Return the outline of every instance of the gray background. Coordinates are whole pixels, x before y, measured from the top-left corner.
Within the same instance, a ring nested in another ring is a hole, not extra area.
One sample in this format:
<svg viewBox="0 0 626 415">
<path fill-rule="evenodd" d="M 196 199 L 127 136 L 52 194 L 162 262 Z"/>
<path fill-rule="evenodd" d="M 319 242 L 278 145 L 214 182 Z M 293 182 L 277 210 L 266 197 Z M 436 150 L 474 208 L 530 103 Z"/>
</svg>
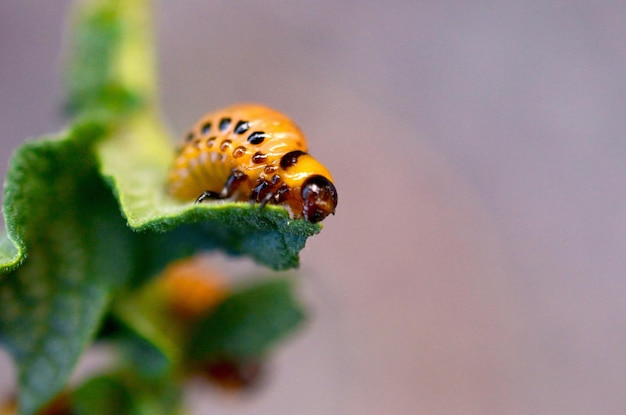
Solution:
<svg viewBox="0 0 626 415">
<path fill-rule="evenodd" d="M 198 380 L 190 384 L 189 402 L 207 414 L 622 414 L 626 412 L 626 259 L 626 142 L 626 6 L 619 2 L 544 1 L 540 2 L 341 1 L 255 2 L 162 1 L 156 6 L 163 110 L 176 137 L 204 112 L 238 101 L 263 102 L 289 113 L 308 134 L 311 151 L 333 171 L 340 196 L 337 215 L 326 220 L 324 233 L 310 240 L 302 256 L 302 292 L 314 315 L 309 327 L 274 355 L 272 376 L 261 392 L 241 399 L 219 394 Z M 11 151 L 27 137 L 57 131 L 64 125 L 59 115 L 61 46 L 67 1 L 2 0 L 0 7 L 0 165 L 4 172 Z M 0 366 L 3 390 L 9 390 L 10 365 L 4 354 Z"/>
</svg>

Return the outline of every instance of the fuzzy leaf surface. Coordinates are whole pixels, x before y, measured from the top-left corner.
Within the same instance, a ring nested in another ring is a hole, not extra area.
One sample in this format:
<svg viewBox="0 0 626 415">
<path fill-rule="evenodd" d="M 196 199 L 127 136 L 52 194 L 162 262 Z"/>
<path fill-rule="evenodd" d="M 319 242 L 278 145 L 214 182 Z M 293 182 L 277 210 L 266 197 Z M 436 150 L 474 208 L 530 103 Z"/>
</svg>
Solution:
<svg viewBox="0 0 626 415">
<path fill-rule="evenodd" d="M 128 279 L 132 265 L 129 233 L 116 212 L 115 201 L 96 172 L 94 159 L 80 142 L 71 136 L 77 132 L 86 133 L 85 129 L 78 129 L 59 139 L 35 142 L 24 146 L 14 156 L 9 174 L 9 185 L 24 190 L 20 195 L 20 202 L 12 205 L 13 220 L 19 223 L 20 239 L 24 241 L 20 248 L 27 250 L 28 258 L 20 267 L 3 276 L 0 282 L 0 340 L 16 359 L 19 375 L 20 414 L 32 414 L 63 388 L 78 358 L 91 339 L 107 306 L 112 289 Z"/>
</svg>

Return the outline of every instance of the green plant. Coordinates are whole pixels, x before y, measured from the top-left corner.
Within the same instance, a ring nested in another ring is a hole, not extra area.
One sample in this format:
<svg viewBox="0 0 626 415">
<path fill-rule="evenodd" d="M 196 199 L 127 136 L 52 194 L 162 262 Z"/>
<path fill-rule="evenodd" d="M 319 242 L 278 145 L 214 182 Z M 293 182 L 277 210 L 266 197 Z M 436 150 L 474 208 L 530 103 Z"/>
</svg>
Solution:
<svg viewBox="0 0 626 415">
<path fill-rule="evenodd" d="M 209 249 L 219 249 L 231 255 L 244 255 L 269 268 L 281 270 L 298 267 L 298 254 L 309 237 L 319 232 L 321 225 L 290 219 L 283 207 L 269 206 L 262 210 L 247 203 L 203 204 L 180 203 L 167 195 L 163 185 L 174 154 L 173 141 L 159 120 L 149 0 L 87 0 L 76 3 L 67 72 L 67 110 L 71 120 L 65 132 L 26 143 L 14 153 L 7 176 L 3 207 L 7 231 L 0 241 L 0 341 L 12 355 L 19 371 L 19 414 L 36 414 L 57 396 L 76 414 L 117 413 L 161 414 L 178 412 L 180 382 L 193 366 L 223 362 L 236 364 L 262 358 L 274 344 L 302 322 L 305 314 L 293 295 L 291 282 L 285 279 L 264 280 L 235 290 L 213 311 L 186 323 L 175 319 L 155 292 L 153 278 L 170 262 Z M 79 356 L 97 338 L 115 343 L 128 356 L 111 371 L 60 395 Z"/>
</svg>

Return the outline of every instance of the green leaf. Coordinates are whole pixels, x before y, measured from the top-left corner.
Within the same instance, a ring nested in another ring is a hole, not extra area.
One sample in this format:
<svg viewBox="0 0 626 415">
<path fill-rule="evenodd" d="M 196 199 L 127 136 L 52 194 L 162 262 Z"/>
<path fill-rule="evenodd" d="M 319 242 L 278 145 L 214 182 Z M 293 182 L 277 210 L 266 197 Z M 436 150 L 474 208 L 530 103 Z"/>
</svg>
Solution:
<svg viewBox="0 0 626 415">
<path fill-rule="evenodd" d="M 23 265 L 0 280 L 0 339 L 16 359 L 19 371 L 19 400 L 21 414 L 32 414 L 62 389 L 77 359 L 94 334 L 108 301 L 112 289 L 130 276 L 133 255 L 127 230 L 117 214 L 114 200 L 97 174 L 93 157 L 81 141 L 95 138 L 100 129 L 91 129 L 91 136 L 74 137 L 77 133 L 86 134 L 89 129 L 79 128 L 58 139 L 35 142 L 22 147 L 13 158 L 7 186 L 8 205 L 4 208 L 23 242 L 21 249 L 27 248 L 28 258 Z"/>
<path fill-rule="evenodd" d="M 271 347 L 300 325 L 305 320 L 305 312 L 294 297 L 291 281 L 283 278 L 258 282 L 232 295 L 222 302 L 213 313 L 197 324 L 190 342 L 189 353 L 190 358 L 198 362 L 225 359 L 245 359 L 262 357 Z"/>
<path fill-rule="evenodd" d="M 71 396 L 71 405 L 72 413 L 79 415 L 103 415 L 120 414 L 118 415 L 130 414 L 130 409 L 132 405 L 132 397 L 126 387 L 118 380 L 111 376 L 105 375 L 93 378 L 88 380 L 74 391 Z"/>
<path fill-rule="evenodd" d="M 187 254 L 188 245 L 177 243 L 184 237 L 179 230 L 167 234 L 137 233 L 130 230 L 120 216 L 118 204 L 98 173 L 91 144 L 100 139 L 107 131 L 101 124 L 85 122 L 62 135 L 30 143 L 20 148 L 12 158 L 5 191 L 5 213 L 9 227 L 18 243 L 15 248 L 29 256 L 21 267 L 7 272 L 10 267 L 5 264 L 5 274 L 0 280 L 0 340 L 13 355 L 19 370 L 19 398 L 21 414 L 32 414 L 63 388 L 79 356 L 91 340 L 107 308 L 112 291 L 126 283 L 143 280 L 171 260 Z"/>
<path fill-rule="evenodd" d="M 168 382 L 159 384 L 142 382 L 135 378 L 133 374 L 128 372 L 118 372 L 99 376 L 90 379 L 74 391 L 71 396 L 72 413 L 78 415 L 167 415 L 180 414 L 180 392 L 177 387 Z"/>
<path fill-rule="evenodd" d="M 70 41 L 70 57 L 66 67 L 67 112 L 76 115 L 87 114 L 91 117 L 95 111 L 112 116 L 125 115 L 138 106 L 154 87 L 154 79 L 146 79 L 146 74 L 150 74 L 150 70 L 144 71 L 144 81 L 137 82 L 128 76 L 123 66 L 125 58 L 122 54 L 128 49 L 128 45 L 144 45 L 150 42 L 140 37 L 147 36 L 149 32 L 133 25 L 143 23 L 150 17 L 146 14 L 149 4 L 146 0 L 85 0 L 74 9 L 73 24 L 73 35 Z"/>
</svg>

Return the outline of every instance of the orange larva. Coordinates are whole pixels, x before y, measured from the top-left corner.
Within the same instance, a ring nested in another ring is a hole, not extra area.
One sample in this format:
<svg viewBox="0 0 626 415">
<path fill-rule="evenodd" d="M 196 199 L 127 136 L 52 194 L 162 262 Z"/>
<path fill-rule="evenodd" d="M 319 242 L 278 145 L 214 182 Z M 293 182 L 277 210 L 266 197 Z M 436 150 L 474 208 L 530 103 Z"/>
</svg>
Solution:
<svg viewBox="0 0 626 415">
<path fill-rule="evenodd" d="M 294 218 L 303 218 L 311 222 L 319 222 L 330 214 L 334 214 L 337 203 L 337 193 L 329 171 L 320 163 L 307 153 L 307 144 L 304 135 L 290 119 L 275 110 L 257 104 L 241 104 L 207 114 L 196 123 L 185 137 L 183 146 L 175 161 L 169 179 L 169 191 L 176 198 L 199 202 L 218 199 L 246 200 L 258 203 L 263 207 L 268 203 L 281 205 L 288 209 Z"/>
<path fill-rule="evenodd" d="M 201 318 L 217 306 L 227 295 L 229 291 L 224 277 L 217 271 L 208 267 L 201 257 L 193 257 L 173 262 L 163 272 L 159 282 L 165 293 L 167 302 L 172 312 L 178 317 L 184 320 L 190 320 Z"/>
</svg>

